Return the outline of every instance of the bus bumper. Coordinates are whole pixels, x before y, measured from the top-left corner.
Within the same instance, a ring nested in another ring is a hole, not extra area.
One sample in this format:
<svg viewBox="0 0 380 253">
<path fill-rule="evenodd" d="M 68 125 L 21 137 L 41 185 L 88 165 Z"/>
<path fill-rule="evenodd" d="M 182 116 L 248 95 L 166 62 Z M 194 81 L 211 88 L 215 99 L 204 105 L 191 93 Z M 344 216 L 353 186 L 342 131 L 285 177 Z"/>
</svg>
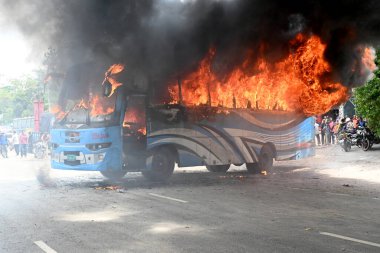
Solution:
<svg viewBox="0 0 380 253">
<path fill-rule="evenodd" d="M 120 150 L 113 148 L 107 148 L 109 149 L 100 150 L 96 152 L 90 152 L 85 149 L 74 149 L 69 151 L 65 150 L 58 149 L 52 151 L 51 158 L 51 166 L 53 169 L 68 170 L 91 171 L 118 170 L 122 169 L 120 157 L 116 154 L 120 154 Z"/>
</svg>

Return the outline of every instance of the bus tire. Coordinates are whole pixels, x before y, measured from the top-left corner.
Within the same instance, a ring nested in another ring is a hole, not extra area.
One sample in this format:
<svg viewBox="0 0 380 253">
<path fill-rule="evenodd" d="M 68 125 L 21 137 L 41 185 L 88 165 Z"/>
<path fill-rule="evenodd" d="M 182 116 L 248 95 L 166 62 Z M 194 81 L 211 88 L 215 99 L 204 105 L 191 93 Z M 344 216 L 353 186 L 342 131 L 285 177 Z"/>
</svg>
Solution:
<svg viewBox="0 0 380 253">
<path fill-rule="evenodd" d="M 246 165 L 248 172 L 254 174 L 258 174 L 262 172 L 263 171 L 269 172 L 272 170 L 273 166 L 274 155 L 273 151 L 269 145 L 264 145 L 260 151 L 259 160 L 257 163 L 246 163 Z"/>
<path fill-rule="evenodd" d="M 273 151 L 270 146 L 266 145 L 264 145 L 261 150 L 260 152 L 259 161 L 259 166 L 260 172 L 263 171 L 271 171 L 273 167 L 274 154 Z"/>
<path fill-rule="evenodd" d="M 253 174 L 260 174 L 261 172 L 260 168 L 259 167 L 259 163 L 246 163 L 246 168 L 248 172 L 248 173 Z"/>
<path fill-rule="evenodd" d="M 111 170 L 107 170 L 103 171 L 100 171 L 101 174 L 108 179 L 113 180 L 111 181 L 116 181 L 121 179 L 126 175 L 127 171 L 123 170 L 119 170 L 115 171 Z"/>
<path fill-rule="evenodd" d="M 169 179 L 173 173 L 175 165 L 175 159 L 174 155 L 169 148 L 160 148 L 153 153 L 151 168 L 143 170 L 142 173 L 144 177 L 151 181 L 165 181 Z"/>
<path fill-rule="evenodd" d="M 218 173 L 226 173 L 230 167 L 230 165 L 207 165 L 206 167 L 209 172 Z"/>
</svg>

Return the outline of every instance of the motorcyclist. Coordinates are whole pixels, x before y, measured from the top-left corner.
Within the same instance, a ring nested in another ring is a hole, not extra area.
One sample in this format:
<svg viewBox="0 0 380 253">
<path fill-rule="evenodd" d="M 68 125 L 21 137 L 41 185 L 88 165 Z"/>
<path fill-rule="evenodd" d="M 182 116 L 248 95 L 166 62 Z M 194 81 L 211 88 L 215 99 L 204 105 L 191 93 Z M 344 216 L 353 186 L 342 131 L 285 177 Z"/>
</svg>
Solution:
<svg viewBox="0 0 380 253">
<path fill-rule="evenodd" d="M 350 118 L 346 118 L 345 131 L 349 133 L 353 133 L 355 132 L 354 123 L 352 122 Z"/>
</svg>

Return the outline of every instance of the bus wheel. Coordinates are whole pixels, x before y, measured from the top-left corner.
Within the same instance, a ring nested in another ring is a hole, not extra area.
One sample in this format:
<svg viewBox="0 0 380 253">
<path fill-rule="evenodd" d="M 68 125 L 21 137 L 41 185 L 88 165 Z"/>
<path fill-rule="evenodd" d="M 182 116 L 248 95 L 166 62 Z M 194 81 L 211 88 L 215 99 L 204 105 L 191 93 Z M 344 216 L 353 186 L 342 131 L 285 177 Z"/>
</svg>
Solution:
<svg viewBox="0 0 380 253">
<path fill-rule="evenodd" d="M 272 170 L 273 165 L 273 161 L 274 157 L 272 149 L 269 146 L 265 145 L 264 145 L 260 151 L 259 160 L 257 163 L 247 163 L 246 166 L 249 173 L 258 174 L 264 171 L 268 172 Z"/>
<path fill-rule="evenodd" d="M 246 163 L 246 168 L 248 172 L 248 173 L 253 174 L 259 174 L 261 171 L 259 165 L 259 163 Z"/>
<path fill-rule="evenodd" d="M 151 181 L 166 181 L 173 173 L 175 165 L 175 158 L 171 151 L 169 149 L 165 148 L 160 148 L 154 152 L 150 168 L 148 168 L 142 171 L 142 173 L 144 177 Z"/>
<path fill-rule="evenodd" d="M 114 171 L 110 170 L 106 170 L 104 171 L 100 171 L 101 174 L 105 177 L 113 181 L 115 181 L 121 179 L 126 175 L 127 171 L 123 170 Z"/>
<path fill-rule="evenodd" d="M 226 173 L 230 166 L 231 165 L 207 165 L 206 167 L 209 172 L 220 173 Z"/>
</svg>

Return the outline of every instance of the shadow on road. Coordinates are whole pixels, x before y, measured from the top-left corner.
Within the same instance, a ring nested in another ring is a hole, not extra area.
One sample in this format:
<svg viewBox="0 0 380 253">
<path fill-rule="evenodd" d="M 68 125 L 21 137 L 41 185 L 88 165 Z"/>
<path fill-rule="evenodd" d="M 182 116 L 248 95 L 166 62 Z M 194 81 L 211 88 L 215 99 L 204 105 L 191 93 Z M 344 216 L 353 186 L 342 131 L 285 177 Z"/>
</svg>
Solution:
<svg viewBox="0 0 380 253">
<path fill-rule="evenodd" d="M 253 184 L 263 180 L 269 179 L 275 177 L 280 173 L 285 173 L 304 168 L 304 166 L 283 166 L 275 166 L 273 174 L 269 174 L 265 176 L 261 174 L 250 174 L 245 170 L 238 170 L 234 169 L 230 172 L 224 173 L 212 173 L 204 171 L 188 171 L 181 167 L 167 182 L 152 182 L 147 180 L 139 173 L 128 173 L 125 178 L 118 181 L 111 181 L 102 177 L 77 180 L 60 180 L 56 187 L 88 188 L 109 190 L 126 189 L 148 189 L 166 187 L 189 187 L 187 188 L 195 187 L 223 185 Z"/>
</svg>

